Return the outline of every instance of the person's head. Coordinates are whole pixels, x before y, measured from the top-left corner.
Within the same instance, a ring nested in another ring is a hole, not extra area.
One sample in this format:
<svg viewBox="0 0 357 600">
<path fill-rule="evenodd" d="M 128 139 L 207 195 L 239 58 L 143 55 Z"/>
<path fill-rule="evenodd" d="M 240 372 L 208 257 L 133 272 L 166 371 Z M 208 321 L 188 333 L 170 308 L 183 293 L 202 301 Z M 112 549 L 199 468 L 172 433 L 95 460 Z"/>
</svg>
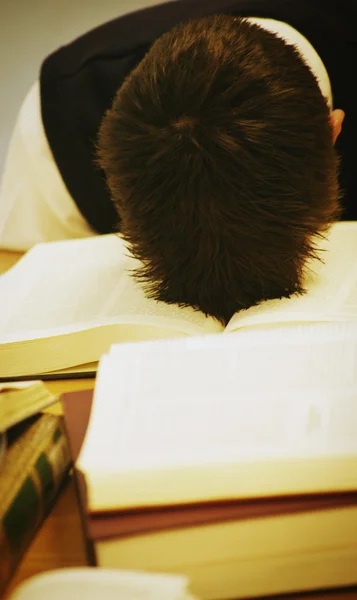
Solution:
<svg viewBox="0 0 357 600">
<path fill-rule="evenodd" d="M 159 38 L 120 88 L 101 125 L 98 143 L 99 163 L 106 173 L 109 189 L 121 220 L 120 229 L 132 252 L 143 264 L 137 275 L 148 295 L 164 302 L 192 306 L 225 322 L 236 312 L 266 299 L 288 296 L 302 290 L 304 264 L 314 253 L 314 237 L 325 232 L 339 214 L 337 170 L 338 163 L 333 147 L 333 136 L 339 132 L 315 78 L 296 50 L 274 35 L 244 20 L 226 16 L 213 16 L 181 24 Z"/>
</svg>

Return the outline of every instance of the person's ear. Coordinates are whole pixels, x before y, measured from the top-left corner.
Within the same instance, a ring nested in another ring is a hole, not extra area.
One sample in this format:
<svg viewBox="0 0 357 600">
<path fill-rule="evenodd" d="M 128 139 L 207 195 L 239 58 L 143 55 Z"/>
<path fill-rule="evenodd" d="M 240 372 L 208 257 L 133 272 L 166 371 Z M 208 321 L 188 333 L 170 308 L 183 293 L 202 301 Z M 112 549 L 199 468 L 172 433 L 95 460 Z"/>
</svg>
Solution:
<svg viewBox="0 0 357 600">
<path fill-rule="evenodd" d="M 336 109 L 331 112 L 330 117 L 330 122 L 332 130 L 332 135 L 333 143 L 334 145 L 342 129 L 342 125 L 345 117 L 345 114 L 343 110 L 339 109 Z"/>
</svg>

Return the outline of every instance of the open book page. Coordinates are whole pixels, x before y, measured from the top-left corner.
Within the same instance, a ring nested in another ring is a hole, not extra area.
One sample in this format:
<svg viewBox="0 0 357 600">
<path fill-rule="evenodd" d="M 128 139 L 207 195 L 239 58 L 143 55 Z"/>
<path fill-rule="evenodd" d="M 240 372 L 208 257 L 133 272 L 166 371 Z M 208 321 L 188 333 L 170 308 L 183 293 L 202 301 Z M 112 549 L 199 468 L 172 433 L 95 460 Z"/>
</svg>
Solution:
<svg viewBox="0 0 357 600">
<path fill-rule="evenodd" d="M 190 308 L 180 308 L 175 305 L 168 305 L 146 298 L 144 292 L 128 273 L 139 265 L 133 258 L 128 256 L 123 241 L 114 234 L 79 240 L 39 244 L 32 249 L 7 273 L 0 278 L 0 342 L 6 342 L 52 336 L 102 325 L 122 323 L 155 326 L 187 334 L 211 333 L 223 330 L 219 323 Z"/>
<path fill-rule="evenodd" d="M 357 442 L 355 434 L 357 426 L 357 325 L 332 323 L 277 328 L 273 337 L 269 331 L 247 331 L 238 336 L 209 336 L 112 347 L 111 353 L 101 360 L 89 426 L 78 464 L 90 479 L 90 503 L 119 506 L 132 502 L 158 503 L 196 498 L 242 493 L 244 477 L 249 479 L 250 492 L 258 486 L 264 491 L 279 493 L 279 477 L 270 478 L 269 463 L 280 462 L 286 486 L 298 486 L 307 474 L 296 461 L 314 458 L 352 456 L 357 468 Z M 339 465 L 339 473 L 333 468 L 314 473 L 312 485 L 333 486 L 348 480 L 352 486 L 351 473 Z M 249 466 L 244 473 L 239 470 L 244 464 Z M 295 472 L 288 460 L 300 471 Z"/>
<path fill-rule="evenodd" d="M 15 590 L 13 594 L 9 600 L 55 600 L 59 598 L 72 598 L 78 600 L 141 600 L 196 600 L 187 590 L 188 580 L 186 576 L 150 573 L 139 571 L 112 569 L 73 568 L 57 570 L 48 573 L 37 575 Z"/>
<path fill-rule="evenodd" d="M 357 222 L 339 222 L 332 227 L 327 240 L 318 241 L 318 246 L 321 250 L 320 255 L 324 262 L 312 261 L 307 265 L 304 286 L 308 293 L 301 296 L 295 295 L 290 298 L 267 301 L 234 315 L 226 328 L 227 333 L 246 326 L 290 322 L 317 321 L 350 320 L 357 320 Z"/>
</svg>

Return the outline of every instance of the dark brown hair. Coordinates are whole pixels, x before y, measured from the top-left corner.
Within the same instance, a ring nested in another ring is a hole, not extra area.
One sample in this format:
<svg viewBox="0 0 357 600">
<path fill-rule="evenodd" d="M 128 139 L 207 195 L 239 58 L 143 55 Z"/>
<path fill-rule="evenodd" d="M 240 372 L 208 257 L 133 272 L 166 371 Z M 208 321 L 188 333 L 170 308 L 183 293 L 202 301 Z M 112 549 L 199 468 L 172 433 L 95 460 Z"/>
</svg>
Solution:
<svg viewBox="0 0 357 600">
<path fill-rule="evenodd" d="M 314 253 L 314 236 L 322 234 L 338 215 L 337 159 L 333 147 L 328 107 L 315 78 L 296 50 L 274 35 L 247 21 L 229 16 L 213 16 L 182 24 L 160 37 L 120 88 L 101 126 L 98 147 L 99 163 L 106 173 L 108 185 L 121 221 L 120 229 L 132 252 L 143 264 L 136 275 L 144 284 L 147 295 L 161 301 L 193 306 L 225 323 L 236 312 L 267 299 L 285 296 L 302 291 L 304 264 Z"/>
</svg>

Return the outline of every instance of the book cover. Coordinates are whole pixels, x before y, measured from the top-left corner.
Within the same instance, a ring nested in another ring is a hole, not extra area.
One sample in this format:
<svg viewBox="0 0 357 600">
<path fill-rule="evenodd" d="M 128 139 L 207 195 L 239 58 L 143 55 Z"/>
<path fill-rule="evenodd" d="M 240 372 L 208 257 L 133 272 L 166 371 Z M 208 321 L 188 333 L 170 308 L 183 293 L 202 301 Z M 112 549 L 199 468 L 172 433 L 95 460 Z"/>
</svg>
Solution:
<svg viewBox="0 0 357 600">
<path fill-rule="evenodd" d="M 50 414 L 39 414 L 8 430 L 8 446 L 0 474 L 0 596 L 14 572 L 32 538 L 48 512 L 65 478 L 71 462 L 69 448 L 64 428 L 63 417 Z"/>
</svg>

